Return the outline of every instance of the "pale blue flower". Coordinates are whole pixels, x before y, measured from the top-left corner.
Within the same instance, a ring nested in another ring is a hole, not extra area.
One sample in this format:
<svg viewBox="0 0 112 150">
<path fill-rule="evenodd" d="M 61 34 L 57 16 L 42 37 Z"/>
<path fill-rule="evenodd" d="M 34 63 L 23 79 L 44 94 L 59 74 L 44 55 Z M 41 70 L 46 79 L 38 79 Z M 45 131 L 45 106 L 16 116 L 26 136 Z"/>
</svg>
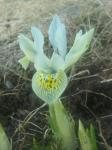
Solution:
<svg viewBox="0 0 112 150">
<path fill-rule="evenodd" d="M 65 25 L 61 22 L 60 18 L 56 15 L 55 15 L 50 25 L 48 32 L 49 36 L 49 39 L 54 50 L 53 54 L 52 54 L 51 58 L 48 58 L 45 54 L 43 50 L 44 41 L 44 37 L 40 30 L 36 27 L 32 27 L 31 30 L 34 41 L 29 40 L 28 38 L 23 35 L 19 35 L 19 42 L 21 50 L 22 50 L 26 56 L 19 60 L 25 70 L 28 66 L 30 61 L 33 62 L 35 67 L 37 71 L 34 75 L 32 79 L 32 87 L 35 93 L 43 100 L 49 103 L 53 101 L 58 99 L 66 88 L 68 82 L 67 81 L 66 70 L 72 66 L 73 64 L 77 62 L 84 52 L 88 49 L 93 36 L 94 30 L 94 29 L 89 30 L 89 31 L 82 35 L 82 31 L 79 31 L 76 35 L 76 37 L 73 45 L 71 49 L 67 51 L 67 41 Z"/>
</svg>

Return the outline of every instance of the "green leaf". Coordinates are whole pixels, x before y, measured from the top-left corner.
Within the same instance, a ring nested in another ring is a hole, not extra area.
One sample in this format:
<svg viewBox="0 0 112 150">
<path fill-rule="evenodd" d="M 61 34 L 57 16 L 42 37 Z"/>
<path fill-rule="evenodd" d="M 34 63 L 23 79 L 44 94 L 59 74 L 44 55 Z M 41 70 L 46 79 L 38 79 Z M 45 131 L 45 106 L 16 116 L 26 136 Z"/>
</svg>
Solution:
<svg viewBox="0 0 112 150">
<path fill-rule="evenodd" d="M 54 105 L 53 104 L 55 103 L 51 103 L 49 106 L 49 112 L 50 114 L 49 121 L 51 128 L 54 133 L 54 135 L 55 133 L 57 137 L 60 138 L 60 129 L 58 127 L 57 121 L 55 113 Z"/>
<path fill-rule="evenodd" d="M 30 150 L 53 150 L 51 149 L 52 145 L 51 147 L 50 142 L 46 144 L 45 145 L 39 142 L 34 138 L 33 141 L 32 149 Z"/>
<path fill-rule="evenodd" d="M 30 62 L 28 58 L 26 56 L 22 58 L 18 61 L 26 71 L 27 67 L 28 68 Z"/>
<path fill-rule="evenodd" d="M 56 101 L 49 105 L 50 119 L 50 124 L 56 138 L 57 139 L 60 141 L 61 141 L 62 146 L 64 150 L 75 150 L 77 147 L 77 142 L 75 133 L 75 129 L 74 128 L 75 124 L 72 118 L 66 111 L 61 101 L 59 100 Z"/>
<path fill-rule="evenodd" d="M 33 145 L 32 150 L 41 150 L 41 148 L 37 141 L 36 142 L 35 138 L 33 138 Z"/>
<path fill-rule="evenodd" d="M 5 133 L 3 128 L 0 124 L 0 150 L 11 150 L 11 145 L 6 134 Z"/>
<path fill-rule="evenodd" d="M 95 133 L 93 125 L 91 123 L 90 128 L 90 136 L 92 147 L 93 149 L 91 150 L 97 150 L 97 146 L 96 141 Z"/>
<path fill-rule="evenodd" d="M 86 51 L 88 50 L 89 46 L 93 36 L 94 30 L 95 29 L 92 29 L 90 30 L 84 34 L 82 34 L 82 31 L 79 31 L 76 35 L 76 37 L 74 43 L 72 47 L 68 53 L 65 58 L 65 69 L 66 69 L 77 62 L 80 58 L 85 52 Z"/>
<path fill-rule="evenodd" d="M 20 34 L 18 38 L 19 44 L 21 49 L 29 60 L 32 62 L 34 62 L 35 58 L 35 57 L 37 54 L 36 49 L 35 51 L 35 46 L 33 42 L 25 36 L 21 34 L 21 36 Z"/>
<path fill-rule="evenodd" d="M 79 119 L 79 129 L 78 133 L 79 139 L 80 140 L 81 150 L 92 150 L 92 148 L 90 140 L 87 133 L 86 134 L 86 130 L 85 130 L 83 125 L 81 121 Z"/>
<path fill-rule="evenodd" d="M 43 52 L 44 38 L 43 34 L 41 32 L 38 28 L 34 27 L 31 28 L 32 36 L 33 36 L 36 49 L 37 52 L 39 53 Z"/>
<path fill-rule="evenodd" d="M 65 89 L 67 85 L 67 77 L 64 71 L 60 70 L 59 71 L 53 74 L 49 73 L 42 72 L 40 71 L 39 73 L 39 71 L 35 73 L 32 79 L 32 88 L 36 95 L 42 99 L 44 101 L 48 103 L 52 103 L 52 102 L 57 100 L 61 95 Z"/>
</svg>

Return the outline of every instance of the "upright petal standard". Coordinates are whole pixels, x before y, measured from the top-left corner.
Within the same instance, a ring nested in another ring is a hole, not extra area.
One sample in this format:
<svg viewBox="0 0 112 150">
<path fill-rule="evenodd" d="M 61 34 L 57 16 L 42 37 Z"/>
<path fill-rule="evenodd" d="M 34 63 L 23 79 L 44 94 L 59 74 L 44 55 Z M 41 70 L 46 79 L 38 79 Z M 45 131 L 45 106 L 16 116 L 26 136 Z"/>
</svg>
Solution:
<svg viewBox="0 0 112 150">
<path fill-rule="evenodd" d="M 52 45 L 55 52 L 56 52 L 63 57 L 65 57 L 67 49 L 67 42 L 66 31 L 65 26 L 61 21 L 60 19 L 56 14 L 53 18 L 53 19 L 50 25 L 48 33 L 49 35 L 49 39 L 51 43 L 51 45 Z"/>
<path fill-rule="evenodd" d="M 67 77 L 64 71 L 60 70 L 59 71 L 53 74 L 50 74 L 52 73 L 47 74 L 43 72 L 36 72 L 33 77 L 32 82 L 32 87 L 37 96 L 41 98 L 44 101 L 50 104 L 51 103 L 57 100 L 58 100 L 58 99 L 61 95 L 65 89 L 67 85 Z"/>
</svg>

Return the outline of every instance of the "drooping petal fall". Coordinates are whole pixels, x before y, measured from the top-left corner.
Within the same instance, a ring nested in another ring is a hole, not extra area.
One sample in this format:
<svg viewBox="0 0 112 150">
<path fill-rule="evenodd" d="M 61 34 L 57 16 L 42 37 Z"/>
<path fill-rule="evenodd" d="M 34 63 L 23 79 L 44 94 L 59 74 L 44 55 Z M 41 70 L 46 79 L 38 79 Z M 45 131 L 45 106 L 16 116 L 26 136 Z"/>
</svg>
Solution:
<svg viewBox="0 0 112 150">
<path fill-rule="evenodd" d="M 26 57 L 28 56 L 25 56 L 18 61 L 26 71 L 27 67 L 28 68 L 30 62 L 28 58 Z"/>
<path fill-rule="evenodd" d="M 19 35 L 18 39 L 20 47 L 20 49 L 24 52 L 25 56 L 27 56 L 28 59 L 32 62 L 34 62 L 35 57 L 37 53 L 36 52 L 35 47 L 33 42 L 25 36 L 21 34 L 22 35 Z"/>
<path fill-rule="evenodd" d="M 61 95 L 65 89 L 67 85 L 67 77 L 64 71 L 60 70 L 58 72 L 54 74 L 49 74 L 51 73 L 47 74 L 42 72 L 39 72 L 39 71 L 35 73 L 32 79 L 32 86 L 33 90 L 37 96 L 43 100 L 44 101 L 48 103 L 48 104 L 54 102 L 52 101 L 56 101 Z"/>
</svg>

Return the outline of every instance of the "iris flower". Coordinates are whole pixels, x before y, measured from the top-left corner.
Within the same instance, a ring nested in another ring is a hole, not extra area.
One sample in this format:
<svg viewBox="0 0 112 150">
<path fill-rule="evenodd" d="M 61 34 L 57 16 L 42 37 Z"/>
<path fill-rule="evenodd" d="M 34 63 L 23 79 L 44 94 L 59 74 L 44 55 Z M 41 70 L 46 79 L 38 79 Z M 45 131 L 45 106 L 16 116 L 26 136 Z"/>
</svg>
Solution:
<svg viewBox="0 0 112 150">
<path fill-rule="evenodd" d="M 33 41 L 23 35 L 19 35 L 19 41 L 20 49 L 24 52 L 25 56 L 21 59 L 19 61 L 21 65 L 22 65 L 24 69 L 27 69 L 29 62 L 33 62 L 35 67 L 36 71 L 32 79 L 32 88 L 36 95 L 49 104 L 50 103 L 59 99 L 59 98 L 65 89 L 68 83 L 66 72 L 72 65 L 76 63 L 85 51 L 88 50 L 91 41 L 93 36 L 94 30 L 95 29 L 90 29 L 90 30 L 83 34 L 80 30 L 76 35 L 72 48 L 69 51 L 67 48 L 67 41 L 65 25 L 61 22 L 60 18 L 56 15 L 55 15 L 51 23 L 48 31 L 49 39 L 54 51 L 53 52 L 51 58 L 48 58 L 44 52 L 43 48 L 44 44 L 44 37 L 40 30 L 38 28 L 34 27 L 31 28 L 32 38 L 33 36 Z"/>
</svg>

